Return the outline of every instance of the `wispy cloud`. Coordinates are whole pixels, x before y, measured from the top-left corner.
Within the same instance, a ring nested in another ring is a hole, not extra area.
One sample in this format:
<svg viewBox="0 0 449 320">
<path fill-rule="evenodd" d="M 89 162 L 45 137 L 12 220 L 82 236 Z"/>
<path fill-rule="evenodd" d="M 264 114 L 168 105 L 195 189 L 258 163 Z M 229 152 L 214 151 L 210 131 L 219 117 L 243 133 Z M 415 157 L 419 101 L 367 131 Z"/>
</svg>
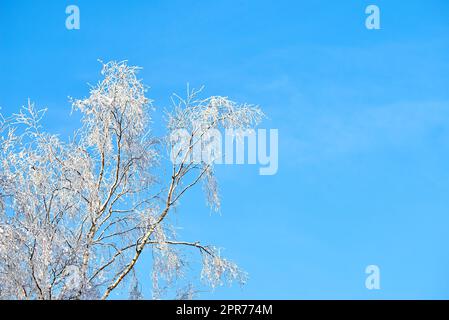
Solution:
<svg viewBox="0 0 449 320">
<path fill-rule="evenodd" d="M 445 140 L 439 138 L 449 136 L 449 102 L 437 102 L 407 103 L 400 103 L 359 109 L 353 108 L 349 111 L 328 113 L 320 115 L 309 115 L 305 118 L 299 118 L 294 128 L 287 129 L 283 138 L 283 147 L 286 154 L 290 155 L 295 154 L 294 161 L 304 162 L 339 156 L 347 156 L 362 152 L 375 152 L 391 148 L 404 148 L 423 143 L 432 143 Z"/>
</svg>

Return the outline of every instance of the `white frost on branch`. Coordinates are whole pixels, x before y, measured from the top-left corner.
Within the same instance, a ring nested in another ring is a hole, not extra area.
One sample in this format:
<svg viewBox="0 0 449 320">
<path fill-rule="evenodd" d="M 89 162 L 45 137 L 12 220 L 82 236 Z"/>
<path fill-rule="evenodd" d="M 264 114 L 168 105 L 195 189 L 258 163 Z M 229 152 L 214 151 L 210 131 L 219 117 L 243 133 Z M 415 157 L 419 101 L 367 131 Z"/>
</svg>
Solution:
<svg viewBox="0 0 449 320">
<path fill-rule="evenodd" d="M 214 208 L 219 208 L 220 200 L 212 163 L 195 163 L 186 157 L 174 164 L 167 160 L 163 151 L 164 145 L 172 152 L 168 137 L 177 128 L 189 129 L 192 134 L 186 152 L 190 153 L 203 134 L 210 128 L 222 129 L 227 128 L 248 129 L 258 124 L 264 115 L 258 107 L 245 104 L 240 105 L 224 97 L 197 98 L 199 91 L 188 91 L 187 98 L 174 97 L 174 110 L 168 114 L 167 137 L 153 137 L 150 128 L 151 101 L 146 97 L 146 88 L 137 76 L 139 68 L 130 66 L 125 62 L 110 62 L 103 65 L 103 79 L 90 90 L 90 95 L 84 99 L 72 99 L 73 110 L 81 113 L 82 125 L 67 142 L 57 135 L 44 132 L 42 121 L 46 110 L 37 108 L 30 102 L 17 113 L 9 117 L 0 117 L 0 299 L 105 299 L 117 288 L 124 288 L 123 282 L 131 283 L 130 297 L 141 298 L 140 285 L 143 281 L 137 282 L 135 267 L 145 249 L 152 253 L 153 259 L 152 273 L 154 297 L 160 298 L 178 286 L 178 281 L 187 275 L 185 269 L 189 261 L 188 250 L 200 251 L 202 267 L 201 279 L 212 288 L 234 280 L 244 284 L 247 276 L 235 264 L 223 258 L 214 247 L 204 246 L 199 243 L 179 240 L 169 215 L 190 189 L 202 181 L 208 203 Z M 178 298 L 192 298 L 195 291 L 190 284 L 185 291 L 178 291 Z M 168 175 L 158 167 L 165 163 L 171 166 Z"/>
</svg>

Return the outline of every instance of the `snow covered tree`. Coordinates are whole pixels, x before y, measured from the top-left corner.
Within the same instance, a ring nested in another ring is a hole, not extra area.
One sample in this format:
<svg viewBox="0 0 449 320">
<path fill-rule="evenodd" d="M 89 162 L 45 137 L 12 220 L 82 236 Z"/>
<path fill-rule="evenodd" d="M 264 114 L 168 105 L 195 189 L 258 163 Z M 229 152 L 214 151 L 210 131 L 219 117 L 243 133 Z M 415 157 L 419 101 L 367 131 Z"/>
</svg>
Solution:
<svg viewBox="0 0 449 320">
<path fill-rule="evenodd" d="M 107 299 L 114 289 L 124 290 L 126 281 L 130 288 L 130 298 L 142 298 L 135 270 L 144 250 L 152 253 L 152 289 L 154 298 L 164 297 L 164 287 L 173 289 L 183 275 L 186 264 L 184 250 L 198 250 L 202 266 L 201 278 L 206 284 L 215 287 L 229 281 L 245 282 L 247 275 L 232 262 L 222 257 L 215 247 L 177 238 L 174 225 L 167 218 L 189 190 L 197 184 L 203 183 L 209 205 L 216 210 L 220 205 L 212 161 L 195 161 L 189 156 L 210 128 L 248 129 L 258 124 L 263 116 L 258 107 L 244 104 L 239 105 L 224 97 L 212 97 L 200 100 L 197 91 L 189 91 L 185 99 L 175 96 L 173 110 L 168 115 L 166 136 L 154 137 L 150 128 L 151 101 L 146 97 L 146 88 L 137 77 L 138 68 L 123 62 L 110 62 L 103 65 L 101 82 L 91 88 L 89 97 L 81 100 L 72 99 L 73 110 L 81 113 L 82 125 L 68 140 L 45 132 L 41 125 L 45 110 L 39 110 L 30 102 L 17 113 L 7 117 L 0 117 L 0 299 Z M 181 128 L 188 129 L 191 134 L 188 145 L 175 149 L 172 133 Z M 178 297 L 191 298 L 196 289 L 189 285 Z M 168 153 L 177 160 L 169 159 Z"/>
</svg>

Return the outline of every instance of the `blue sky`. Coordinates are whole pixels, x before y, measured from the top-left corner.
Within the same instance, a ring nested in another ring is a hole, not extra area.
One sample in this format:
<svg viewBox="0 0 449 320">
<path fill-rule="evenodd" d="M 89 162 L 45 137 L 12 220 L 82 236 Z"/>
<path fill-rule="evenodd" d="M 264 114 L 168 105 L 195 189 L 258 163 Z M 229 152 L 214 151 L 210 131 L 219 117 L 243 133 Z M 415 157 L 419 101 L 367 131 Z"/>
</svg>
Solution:
<svg viewBox="0 0 449 320">
<path fill-rule="evenodd" d="M 217 170 L 223 199 L 222 215 L 211 214 L 204 204 L 200 189 L 184 201 L 176 217 L 183 229 L 179 232 L 188 240 L 199 240 L 225 248 L 223 252 L 248 272 L 251 279 L 245 287 L 231 286 L 200 294 L 202 298 L 306 299 L 449 298 L 449 2 L 442 0 L 336 1 L 0 1 L 0 105 L 5 115 L 14 112 L 29 99 L 49 108 L 46 123 L 50 131 L 70 134 L 78 125 L 77 116 L 70 116 L 69 96 L 81 98 L 88 94 L 87 83 L 98 82 L 100 65 L 97 60 L 125 60 L 142 67 L 141 76 L 150 88 L 149 97 L 156 101 L 155 128 L 161 127 L 160 113 L 169 103 L 170 93 L 184 91 L 187 82 L 196 87 L 205 84 L 205 95 L 226 95 L 237 101 L 259 104 L 268 116 L 262 127 L 279 129 L 279 172 L 273 176 L 259 176 L 257 166 L 223 166 Z M 381 30 L 366 30 L 364 9 L 370 4 L 377 4 L 381 11 Z M 65 7 L 70 4 L 79 5 L 82 29 L 69 31 L 65 27 Z M 365 289 L 365 267 L 371 264 L 379 265 L 381 274 L 381 290 Z M 151 281 L 144 262 L 139 268 L 143 281 Z"/>
</svg>

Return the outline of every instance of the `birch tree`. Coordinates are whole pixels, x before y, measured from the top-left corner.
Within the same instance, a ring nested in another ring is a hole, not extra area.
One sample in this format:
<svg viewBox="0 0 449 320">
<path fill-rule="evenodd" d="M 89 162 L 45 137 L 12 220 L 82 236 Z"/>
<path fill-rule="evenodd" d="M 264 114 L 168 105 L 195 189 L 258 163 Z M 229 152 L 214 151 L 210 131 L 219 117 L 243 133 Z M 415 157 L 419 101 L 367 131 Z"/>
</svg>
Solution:
<svg viewBox="0 0 449 320">
<path fill-rule="evenodd" d="M 116 290 L 124 290 L 129 287 L 131 298 L 141 298 L 140 287 L 146 283 L 152 283 L 153 298 L 165 298 L 163 288 L 176 288 L 178 280 L 186 274 L 184 270 L 189 261 L 184 252 L 193 250 L 201 263 L 200 277 L 203 283 L 214 288 L 228 282 L 246 282 L 246 274 L 233 262 L 224 258 L 214 246 L 201 244 L 198 239 L 179 239 L 175 232 L 176 226 L 169 218 L 183 197 L 187 197 L 191 189 L 202 183 L 208 204 L 214 210 L 219 209 L 220 203 L 213 161 L 194 161 L 190 155 L 208 129 L 247 129 L 256 126 L 264 116 L 257 106 L 236 103 L 224 97 L 199 98 L 199 91 L 188 91 L 186 98 L 174 96 L 172 109 L 167 114 L 166 135 L 155 137 L 151 128 L 152 103 L 146 96 L 147 89 L 137 75 L 139 69 L 124 62 L 110 62 L 102 65 L 102 78 L 85 99 L 71 99 L 73 111 L 81 114 L 80 127 L 68 139 L 46 132 L 41 125 L 46 109 L 40 109 L 30 102 L 17 113 L 10 116 L 0 116 L 0 299 L 106 299 Z M 152 266 L 141 266 L 150 269 L 152 276 L 151 281 L 139 281 L 135 271 L 145 251 L 151 256 Z M 176 149 L 171 134 L 179 128 L 187 129 L 191 134 L 188 145 Z M 179 292 L 178 298 L 191 298 L 195 289 L 190 285 L 187 290 Z M 169 159 L 169 154 L 175 157 L 176 162 Z"/>
</svg>

